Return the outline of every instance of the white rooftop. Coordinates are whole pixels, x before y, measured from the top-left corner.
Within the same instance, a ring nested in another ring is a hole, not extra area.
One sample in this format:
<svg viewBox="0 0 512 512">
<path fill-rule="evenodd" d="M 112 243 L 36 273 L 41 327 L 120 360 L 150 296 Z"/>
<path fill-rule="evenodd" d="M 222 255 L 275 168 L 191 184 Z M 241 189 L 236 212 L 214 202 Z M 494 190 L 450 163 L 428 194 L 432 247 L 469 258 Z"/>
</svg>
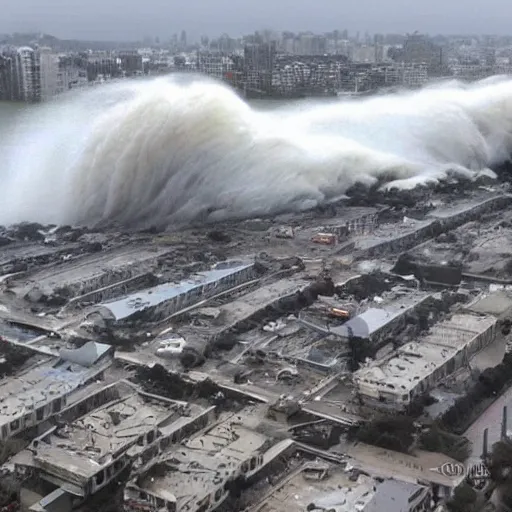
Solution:
<svg viewBox="0 0 512 512">
<path fill-rule="evenodd" d="M 55 363 L 46 364 L 28 371 L 16 377 L 4 379 L 0 384 L 0 425 L 9 423 L 45 405 L 56 398 L 65 396 L 93 377 L 100 370 L 93 368 L 89 369 L 80 365 L 60 360 Z"/>
<path fill-rule="evenodd" d="M 361 369 L 354 373 L 354 381 L 378 385 L 385 389 L 403 391 L 404 395 L 425 379 L 463 348 L 480 333 L 484 332 L 496 322 L 495 317 L 476 317 L 472 315 L 454 315 L 449 319 L 435 326 L 429 334 L 417 342 L 411 342 L 402 346 L 390 357 L 371 366 Z"/>
<path fill-rule="evenodd" d="M 183 295 L 198 287 L 214 283 L 227 276 L 240 272 L 253 266 L 252 264 L 240 262 L 233 262 L 230 266 L 227 261 L 225 264 L 219 264 L 211 270 L 197 273 L 188 279 L 177 283 L 166 283 L 144 290 L 138 292 L 118 300 L 101 304 L 101 306 L 107 308 L 114 316 L 116 320 L 121 320 L 127 318 L 136 313 L 163 303 L 181 295 Z"/>
</svg>

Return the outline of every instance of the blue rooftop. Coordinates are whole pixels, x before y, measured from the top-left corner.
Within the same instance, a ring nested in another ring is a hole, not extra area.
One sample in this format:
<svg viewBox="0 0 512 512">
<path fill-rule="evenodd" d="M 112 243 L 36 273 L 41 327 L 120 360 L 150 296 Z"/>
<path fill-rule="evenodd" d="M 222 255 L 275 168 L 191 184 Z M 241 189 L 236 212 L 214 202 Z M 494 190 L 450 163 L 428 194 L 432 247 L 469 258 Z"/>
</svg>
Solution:
<svg viewBox="0 0 512 512">
<path fill-rule="evenodd" d="M 107 308 L 114 316 L 116 320 L 122 320 L 148 308 L 157 306 L 162 303 L 189 292 L 195 288 L 213 283 L 223 278 L 252 267 L 253 263 L 245 263 L 239 261 L 233 262 L 230 267 L 227 262 L 220 263 L 211 270 L 198 273 L 179 283 L 165 283 L 127 296 L 122 299 L 101 304 L 101 306 Z"/>
</svg>

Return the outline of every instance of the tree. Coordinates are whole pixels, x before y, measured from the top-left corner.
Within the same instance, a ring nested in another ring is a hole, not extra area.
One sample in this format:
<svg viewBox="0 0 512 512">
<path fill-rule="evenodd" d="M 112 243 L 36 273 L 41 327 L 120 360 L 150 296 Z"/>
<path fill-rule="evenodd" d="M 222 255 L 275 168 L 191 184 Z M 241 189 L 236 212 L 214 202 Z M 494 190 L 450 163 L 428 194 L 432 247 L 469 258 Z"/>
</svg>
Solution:
<svg viewBox="0 0 512 512">
<path fill-rule="evenodd" d="M 475 503 L 477 499 L 477 494 L 475 490 L 468 484 L 465 482 L 457 487 L 454 492 L 453 496 L 447 504 L 450 512 L 473 512 Z"/>
</svg>

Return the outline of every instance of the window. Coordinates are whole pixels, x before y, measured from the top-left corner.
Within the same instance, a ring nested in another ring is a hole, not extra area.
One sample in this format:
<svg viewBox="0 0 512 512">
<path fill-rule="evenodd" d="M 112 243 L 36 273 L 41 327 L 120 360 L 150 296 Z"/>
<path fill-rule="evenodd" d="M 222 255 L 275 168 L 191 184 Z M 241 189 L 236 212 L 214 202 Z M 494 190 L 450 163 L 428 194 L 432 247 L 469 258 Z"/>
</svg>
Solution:
<svg viewBox="0 0 512 512">
<path fill-rule="evenodd" d="M 152 431 L 147 434 L 147 440 L 148 444 L 151 444 L 154 440 L 155 434 L 154 436 L 154 431 Z"/>
<path fill-rule="evenodd" d="M 1 431 L 2 435 L 2 439 L 7 439 L 8 435 L 8 432 L 7 425 L 3 425 Z"/>
<path fill-rule="evenodd" d="M 37 409 L 36 414 L 36 420 L 39 421 L 43 421 L 44 417 L 44 407 L 40 407 L 42 408 Z"/>
<path fill-rule="evenodd" d="M 253 470 L 256 468 L 256 459 L 257 458 L 253 457 L 250 462 L 250 469 Z"/>
<path fill-rule="evenodd" d="M 165 502 L 162 498 L 158 498 L 157 496 L 156 500 L 156 504 L 159 509 L 165 507 Z"/>
<path fill-rule="evenodd" d="M 142 436 L 141 436 L 137 439 L 137 443 L 139 446 L 143 446 L 144 444 L 144 440 Z"/>
<path fill-rule="evenodd" d="M 121 459 L 119 459 L 114 462 L 114 468 L 115 472 L 117 472 L 121 470 L 123 466 L 123 460 Z"/>
<path fill-rule="evenodd" d="M 103 470 L 102 472 L 98 473 L 95 478 L 96 484 L 97 486 L 101 486 L 104 483 L 105 477 Z"/>
<path fill-rule="evenodd" d="M 215 494 L 215 501 L 219 501 L 221 499 L 222 495 L 222 489 L 218 489 Z"/>
<path fill-rule="evenodd" d="M 243 474 L 244 472 L 244 474 L 248 472 L 249 468 L 247 461 L 246 463 L 245 461 L 242 465 L 241 470 Z"/>
<path fill-rule="evenodd" d="M 59 398 L 53 402 L 53 413 L 55 414 L 60 412 L 61 410 L 61 399 Z"/>
<path fill-rule="evenodd" d="M 15 420 L 10 423 L 10 427 L 11 433 L 14 432 L 18 431 L 20 428 L 20 422 L 19 420 Z"/>
</svg>

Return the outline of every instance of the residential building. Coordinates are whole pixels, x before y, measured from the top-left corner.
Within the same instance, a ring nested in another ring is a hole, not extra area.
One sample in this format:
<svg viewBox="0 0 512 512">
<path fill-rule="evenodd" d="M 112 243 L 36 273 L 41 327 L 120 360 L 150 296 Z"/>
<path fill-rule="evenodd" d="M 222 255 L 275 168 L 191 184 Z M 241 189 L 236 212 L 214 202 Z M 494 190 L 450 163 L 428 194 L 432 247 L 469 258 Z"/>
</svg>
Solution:
<svg viewBox="0 0 512 512">
<path fill-rule="evenodd" d="M 18 74 L 19 97 L 22 101 L 31 102 L 37 102 L 41 100 L 41 79 L 40 58 L 38 52 L 29 47 L 22 47 L 17 49 L 17 65 L 19 69 Z"/>
<path fill-rule="evenodd" d="M 41 101 L 47 101 L 51 99 L 59 93 L 59 56 L 49 48 L 42 48 L 39 50 L 40 60 L 41 86 Z"/>
</svg>

